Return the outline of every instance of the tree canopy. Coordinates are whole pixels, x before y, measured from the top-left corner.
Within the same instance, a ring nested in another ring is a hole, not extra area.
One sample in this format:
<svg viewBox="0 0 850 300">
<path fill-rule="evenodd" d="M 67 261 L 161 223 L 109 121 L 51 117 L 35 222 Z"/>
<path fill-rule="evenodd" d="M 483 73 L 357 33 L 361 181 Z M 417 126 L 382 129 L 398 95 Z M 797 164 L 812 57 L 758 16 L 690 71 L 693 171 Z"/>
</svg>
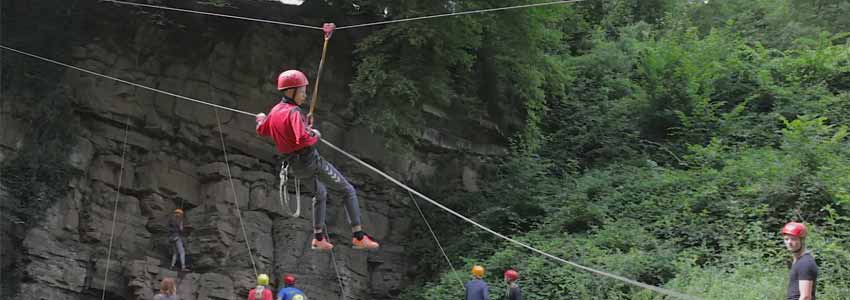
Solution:
<svg viewBox="0 0 850 300">
<path fill-rule="evenodd" d="M 482 192 L 460 194 L 444 192 L 447 203 L 489 226 L 559 256 L 645 282 L 706 298 L 775 299 L 784 296 L 789 256 L 777 231 L 790 220 L 805 222 L 813 231 L 807 241 L 822 269 L 817 291 L 819 299 L 839 299 L 850 292 L 850 242 L 847 229 L 850 224 L 850 143 L 846 137 L 850 117 L 850 44 L 848 40 L 850 1 L 788 0 L 729 1 L 599 0 L 565 5 L 391 25 L 367 36 L 357 48 L 356 79 L 351 85 L 355 101 L 370 104 L 358 106 L 361 121 L 407 145 L 418 143 L 420 126 L 433 119 L 423 107 L 433 106 L 460 116 L 491 118 L 512 142 L 512 150 L 487 177 Z M 502 242 L 472 227 L 459 234 L 442 236 L 451 256 L 462 265 L 483 264 L 490 270 L 487 277 L 493 290 L 502 290 L 500 275 L 505 268 L 520 269 L 526 299 L 656 299 L 658 295 L 555 263 Z M 455 275 L 443 268 L 437 252 L 424 249 L 422 284 L 405 292 L 402 299 L 439 299 L 463 297 L 455 276 L 468 277 L 465 271 Z M 392 18 L 501 6 L 500 1 L 358 1 L 366 7 L 384 8 Z M 434 230 L 457 233 L 457 221 L 445 216 Z M 473 140 L 476 132 L 460 132 Z"/>
</svg>

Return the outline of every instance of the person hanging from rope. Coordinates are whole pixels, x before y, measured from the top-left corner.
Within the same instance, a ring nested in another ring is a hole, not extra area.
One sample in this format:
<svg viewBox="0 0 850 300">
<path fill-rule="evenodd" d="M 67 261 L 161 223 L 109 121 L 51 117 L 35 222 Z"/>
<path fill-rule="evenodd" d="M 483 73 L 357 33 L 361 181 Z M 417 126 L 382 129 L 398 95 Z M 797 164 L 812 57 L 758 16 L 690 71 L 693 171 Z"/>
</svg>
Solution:
<svg viewBox="0 0 850 300">
<path fill-rule="evenodd" d="M 794 222 L 789 222 L 783 227 L 781 231 L 786 249 L 792 254 L 792 262 L 786 295 L 788 300 L 815 300 L 816 282 L 818 275 L 818 268 L 814 258 L 806 248 L 805 241 L 807 230 L 805 224 Z"/>
<path fill-rule="evenodd" d="M 178 208 L 174 210 L 174 214 L 172 218 L 169 219 L 168 226 L 168 238 L 171 245 L 171 251 L 172 255 L 170 268 L 174 269 L 178 256 L 181 264 L 181 271 L 188 272 L 189 270 L 186 266 L 185 260 L 184 233 L 187 226 L 184 223 L 183 214 L 184 214 L 183 210 Z"/>
<path fill-rule="evenodd" d="M 274 300 L 272 290 L 268 287 L 269 283 L 269 276 L 266 274 L 259 274 L 257 278 L 257 286 L 253 289 L 250 290 L 248 296 L 248 300 Z"/>
<path fill-rule="evenodd" d="M 466 294 L 465 300 L 489 300 L 489 288 L 486 282 L 482 278 L 484 277 L 485 271 L 484 267 L 478 265 L 474 265 L 471 271 L 473 279 L 469 281 L 465 284 Z"/>
<path fill-rule="evenodd" d="M 286 274 L 284 277 L 284 288 L 280 289 L 278 292 L 276 300 L 306 300 L 306 297 L 303 291 L 295 287 L 296 279 L 294 275 L 290 274 Z"/>
<path fill-rule="evenodd" d="M 506 294 L 506 300 L 522 300 L 522 293 L 520 288 L 517 282 L 519 278 L 519 275 L 517 271 L 512 269 L 509 269 L 504 272 L 504 280 L 508 287 Z"/>
<path fill-rule="evenodd" d="M 281 73 L 278 78 L 278 90 L 282 92 L 282 99 L 268 114 L 260 113 L 256 115 L 258 135 L 273 138 L 278 151 L 284 155 L 283 170 L 289 169 L 296 178 L 312 183 L 315 192 L 313 214 L 314 238 L 311 243 L 311 249 L 327 251 L 334 247 L 328 240 L 324 227 L 326 214 L 327 188 L 343 193 L 345 208 L 352 231 L 352 244 L 354 249 L 377 249 L 380 245 L 364 232 L 361 223 L 361 214 L 355 189 L 341 173 L 329 162 L 322 157 L 314 146 L 321 135 L 304 117 L 299 106 L 305 103 L 308 81 L 305 75 L 297 70 L 288 70 Z"/>
</svg>

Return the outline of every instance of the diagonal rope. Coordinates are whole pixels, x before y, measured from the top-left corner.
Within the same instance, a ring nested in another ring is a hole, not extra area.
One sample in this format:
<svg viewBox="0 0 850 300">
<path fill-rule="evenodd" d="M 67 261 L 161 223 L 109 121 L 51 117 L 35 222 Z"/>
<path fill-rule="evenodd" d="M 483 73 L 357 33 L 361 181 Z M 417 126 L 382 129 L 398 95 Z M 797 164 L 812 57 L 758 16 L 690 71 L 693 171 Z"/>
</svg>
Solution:
<svg viewBox="0 0 850 300">
<path fill-rule="evenodd" d="M 86 73 L 97 76 L 113 80 L 133 86 L 156 92 L 175 97 L 181 99 L 198 103 L 222 109 L 239 113 L 253 115 L 253 114 L 238 110 L 215 104 L 202 101 L 176 94 L 150 87 L 125 80 L 91 71 L 86 69 L 74 66 L 50 59 L 29 53 L 5 46 L 0 43 L 0 48 L 49 62 Z"/>
<path fill-rule="evenodd" d="M 634 286 L 654 291 L 658 293 L 682 299 L 695 300 L 700 300 L 701 298 L 662 288 L 643 283 L 614 274 L 598 270 L 588 267 L 566 260 L 510 238 L 472 220 L 411 188 L 373 166 L 365 162 L 327 141 L 323 139 L 320 141 L 349 158 L 375 172 L 409 192 L 423 199 L 449 213 L 487 232 L 507 241 L 554 260 L 594 274 L 614 279 Z M 182 99 L 250 116 L 255 116 L 255 114 L 175 94 L 156 89 L 97 73 L 24 52 L 0 45 L 1 48 L 71 68 L 77 70 L 118 81 L 124 83 L 169 95 Z M 221 124 L 219 121 L 219 129 L 221 133 Z M 228 166 L 228 175 L 230 175 L 230 170 Z M 223 133 L 221 136 L 223 145 Z"/>
<path fill-rule="evenodd" d="M 220 118 L 218 112 L 218 110 L 214 110 L 218 124 L 220 138 L 225 161 L 227 169 L 227 173 L 234 198 L 237 215 L 238 215 L 241 228 L 253 269 L 256 277 L 258 276 L 258 273 L 255 261 L 253 256 L 246 229 L 243 220 L 239 204 L 238 198 L 232 176 L 227 152 L 226 147 L 223 136 L 223 131 Z"/>
<path fill-rule="evenodd" d="M 256 22 L 297 27 L 302 28 L 322 30 L 322 28 L 320 27 L 293 23 L 270 20 L 253 18 L 231 15 L 207 12 L 185 9 L 154 5 L 122 1 L 114 0 L 101 0 L 105 2 L 111 2 L 116 4 L 137 6 L 142 7 L 152 8 L 175 11 L 187 13 L 191 13 L 214 16 L 221 17 L 244 20 Z"/>
<path fill-rule="evenodd" d="M 437 18 L 482 13 L 498 11 L 542 6 L 580 2 L 585 0 L 567 0 L 565 1 L 559 1 L 540 3 L 495 8 L 474 10 L 461 12 L 440 14 L 394 20 L 384 21 L 336 27 L 336 30 L 340 30 L 363 27 L 380 25 L 413 21 Z"/>
<path fill-rule="evenodd" d="M 111 259 L 111 253 L 117 217 L 117 212 L 120 195 L 120 190 L 122 186 L 123 180 L 125 157 L 127 147 L 127 143 L 130 120 L 128 116 L 125 126 L 122 150 L 120 168 L 114 203 L 112 223 L 106 264 L 101 300 L 105 299 L 106 292 Z"/>
<path fill-rule="evenodd" d="M 455 268 L 447 255 L 438 238 L 424 214 L 413 195 L 408 191 L 409 196 L 426 225 L 442 254 L 455 276 L 458 282 L 461 287 L 461 291 L 465 289 L 465 287 Z"/>
<path fill-rule="evenodd" d="M 375 172 L 409 192 L 414 194 L 447 212 L 485 231 L 502 239 L 552 259 L 592 273 L 614 279 L 639 287 L 657 292 L 666 295 L 682 299 L 700 299 L 700 298 L 670 290 L 650 285 L 617 275 L 587 267 L 564 259 L 548 253 L 506 236 L 478 223 L 471 219 L 422 194 L 380 170 L 325 140 L 321 139 L 323 143 L 349 158 Z"/>
</svg>

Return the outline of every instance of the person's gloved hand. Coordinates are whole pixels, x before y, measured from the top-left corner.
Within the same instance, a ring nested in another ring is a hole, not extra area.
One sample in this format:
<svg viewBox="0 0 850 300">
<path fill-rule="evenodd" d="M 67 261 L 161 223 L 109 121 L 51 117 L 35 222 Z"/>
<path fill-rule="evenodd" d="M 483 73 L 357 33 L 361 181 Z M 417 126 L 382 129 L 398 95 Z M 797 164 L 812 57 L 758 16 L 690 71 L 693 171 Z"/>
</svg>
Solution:
<svg viewBox="0 0 850 300">
<path fill-rule="evenodd" d="M 317 137 L 319 138 L 323 137 L 322 136 L 319 130 L 315 129 L 311 129 L 312 135 Z"/>
<path fill-rule="evenodd" d="M 259 123 L 261 122 L 267 117 L 265 113 L 259 113 L 257 114 L 256 115 L 256 122 Z"/>
</svg>

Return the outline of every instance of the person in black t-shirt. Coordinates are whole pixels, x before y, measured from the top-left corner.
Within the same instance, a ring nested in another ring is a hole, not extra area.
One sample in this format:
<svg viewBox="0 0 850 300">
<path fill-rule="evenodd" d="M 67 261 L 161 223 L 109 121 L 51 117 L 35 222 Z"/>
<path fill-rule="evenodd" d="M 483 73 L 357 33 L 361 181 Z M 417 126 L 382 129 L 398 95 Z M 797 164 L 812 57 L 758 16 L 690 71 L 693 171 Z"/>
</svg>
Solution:
<svg viewBox="0 0 850 300">
<path fill-rule="evenodd" d="M 507 300 L 522 300 L 522 293 L 520 288 L 517 282 L 519 278 L 518 272 L 512 269 L 504 271 L 504 278 L 505 282 L 508 286 L 506 294 Z"/>
<path fill-rule="evenodd" d="M 789 281 L 786 295 L 788 300 L 815 300 L 816 282 L 818 274 L 818 269 L 814 257 L 806 250 L 805 243 L 805 239 L 807 232 L 805 224 L 794 222 L 790 222 L 785 225 L 781 231 L 786 248 L 792 253 L 793 261 L 789 274 Z"/>
</svg>

